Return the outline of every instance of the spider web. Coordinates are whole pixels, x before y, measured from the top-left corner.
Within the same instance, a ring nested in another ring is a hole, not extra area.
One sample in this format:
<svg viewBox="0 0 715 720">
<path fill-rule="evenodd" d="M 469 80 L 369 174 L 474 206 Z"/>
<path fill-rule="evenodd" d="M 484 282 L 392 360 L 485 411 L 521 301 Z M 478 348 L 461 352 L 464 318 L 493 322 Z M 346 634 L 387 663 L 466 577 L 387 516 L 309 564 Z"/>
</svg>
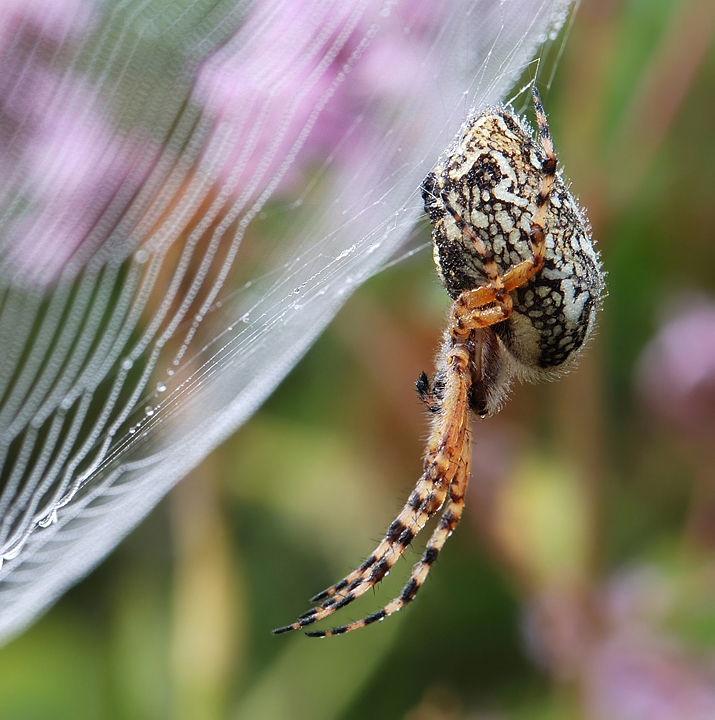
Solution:
<svg viewBox="0 0 715 720">
<path fill-rule="evenodd" d="M 250 416 L 310 345 L 352 291 L 403 247 L 422 210 L 418 187 L 471 108 L 500 101 L 542 43 L 557 32 L 568 12 L 568 0 L 255 0 L 126 0 L 107 2 L 64 0 L 48 9 L 44 1 L 8 0 L 0 9 L 0 228 L 0 559 L 0 638 L 15 634 L 110 551 L 192 467 Z"/>
</svg>

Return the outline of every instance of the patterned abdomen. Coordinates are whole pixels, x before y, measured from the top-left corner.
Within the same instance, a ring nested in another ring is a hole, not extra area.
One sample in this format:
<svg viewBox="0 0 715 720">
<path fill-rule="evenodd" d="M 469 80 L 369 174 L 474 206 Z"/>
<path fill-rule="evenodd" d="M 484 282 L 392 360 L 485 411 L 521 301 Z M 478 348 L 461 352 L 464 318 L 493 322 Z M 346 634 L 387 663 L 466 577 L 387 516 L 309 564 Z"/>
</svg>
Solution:
<svg viewBox="0 0 715 720">
<path fill-rule="evenodd" d="M 440 278 L 451 297 L 455 299 L 463 292 L 487 284 L 482 257 L 445 207 L 444 197 L 492 254 L 500 273 L 504 274 L 513 266 L 533 257 L 529 238 L 532 218 L 535 214 L 545 152 L 532 137 L 530 129 L 508 107 L 488 110 L 472 118 L 452 146 L 425 180 L 422 189 L 426 209 L 433 226 L 433 254 Z M 512 292 L 514 310 L 510 318 L 493 327 L 511 355 L 526 374 L 559 369 L 569 361 L 583 344 L 591 331 L 603 288 L 603 282 L 598 256 L 593 247 L 587 218 L 557 173 L 548 203 L 545 222 L 545 260 L 543 268 L 526 283 Z"/>
</svg>

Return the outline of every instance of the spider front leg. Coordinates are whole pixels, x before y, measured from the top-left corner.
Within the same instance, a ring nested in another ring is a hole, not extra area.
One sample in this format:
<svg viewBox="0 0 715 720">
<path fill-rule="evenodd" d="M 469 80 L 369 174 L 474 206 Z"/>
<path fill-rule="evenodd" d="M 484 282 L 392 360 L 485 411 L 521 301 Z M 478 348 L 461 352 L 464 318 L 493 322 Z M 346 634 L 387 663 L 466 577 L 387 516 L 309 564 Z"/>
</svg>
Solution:
<svg viewBox="0 0 715 720">
<path fill-rule="evenodd" d="M 458 485 L 466 483 L 464 453 L 468 435 L 470 389 L 472 380 L 470 370 L 472 351 L 468 342 L 454 340 L 445 355 L 443 388 L 440 393 L 441 406 L 437 412 L 424 463 L 424 472 L 403 509 L 390 526 L 384 539 L 362 565 L 339 582 L 316 596 L 315 601 L 324 601 L 292 624 L 273 631 L 277 634 L 302 628 L 326 617 L 355 600 L 383 579 L 431 517 L 440 510 L 456 478 Z M 386 616 L 386 614 L 372 620 L 358 621 L 355 628 Z"/>
</svg>

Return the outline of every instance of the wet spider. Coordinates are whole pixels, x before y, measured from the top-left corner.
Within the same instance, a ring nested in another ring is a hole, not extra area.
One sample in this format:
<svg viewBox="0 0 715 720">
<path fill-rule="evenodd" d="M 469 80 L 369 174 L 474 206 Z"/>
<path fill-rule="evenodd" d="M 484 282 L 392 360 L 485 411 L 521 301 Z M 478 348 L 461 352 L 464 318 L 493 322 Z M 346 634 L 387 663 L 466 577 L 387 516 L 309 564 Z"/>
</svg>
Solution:
<svg viewBox="0 0 715 720">
<path fill-rule="evenodd" d="M 468 480 L 471 442 L 470 410 L 482 417 L 496 413 L 506 396 L 513 378 L 528 380 L 555 378 L 577 354 L 591 333 L 604 284 L 598 255 L 594 249 L 587 219 L 559 173 L 547 121 L 538 91 L 532 87 L 539 141 L 534 140 L 530 126 L 509 107 L 490 108 L 470 118 L 452 145 L 421 185 L 425 206 L 433 227 L 433 253 L 440 279 L 454 301 L 431 381 L 423 372 L 416 384 L 419 395 L 433 415 L 433 426 L 426 453 L 423 475 L 379 546 L 357 569 L 310 600 L 319 604 L 290 625 L 274 630 L 274 634 L 306 627 L 344 607 L 381 581 L 434 514 L 450 501 L 401 594 L 376 613 L 334 629 L 306 633 L 317 637 L 341 634 L 383 619 L 413 600 L 443 546 L 461 517 Z"/>
</svg>

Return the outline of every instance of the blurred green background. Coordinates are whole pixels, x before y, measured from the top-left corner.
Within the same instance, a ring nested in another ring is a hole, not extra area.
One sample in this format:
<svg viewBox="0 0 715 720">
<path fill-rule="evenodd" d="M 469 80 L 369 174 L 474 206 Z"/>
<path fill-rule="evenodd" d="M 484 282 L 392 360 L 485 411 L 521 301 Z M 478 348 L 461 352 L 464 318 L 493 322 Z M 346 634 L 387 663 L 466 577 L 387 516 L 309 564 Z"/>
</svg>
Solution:
<svg viewBox="0 0 715 720">
<path fill-rule="evenodd" d="M 638 359 L 666 312 L 687 292 L 715 293 L 715 34 L 714 4 L 692 0 L 584 0 L 570 27 L 562 57 L 545 57 L 539 80 L 559 158 L 589 214 L 608 275 L 608 295 L 597 333 L 578 368 L 557 384 L 515 388 L 511 402 L 497 418 L 475 423 L 472 479 L 465 516 L 413 606 L 387 621 L 344 637 L 320 641 L 269 633 L 309 608 L 307 598 L 343 576 L 371 551 L 419 476 L 428 421 L 413 388 L 420 371 L 430 371 L 448 305 L 427 249 L 377 275 L 355 294 L 313 348 L 252 420 L 187 478 L 97 570 L 63 597 L 39 622 L 0 651 L 0 719 L 277 719 L 538 720 L 587 717 L 588 674 L 553 655 L 575 644 L 559 636 L 559 624 L 578 617 L 579 648 L 608 633 L 605 593 L 618 567 L 653 568 L 675 598 L 656 621 L 690 658 L 706 658 L 715 648 L 715 611 L 710 609 L 713 550 L 712 436 L 686 432 L 658 416 L 635 390 Z M 418 553 L 415 549 L 379 590 L 342 613 L 342 622 L 374 611 L 397 593 Z M 558 599 L 556 620 L 539 614 L 544 596 Z M 429 238 L 426 221 L 416 244 Z"/>
</svg>

